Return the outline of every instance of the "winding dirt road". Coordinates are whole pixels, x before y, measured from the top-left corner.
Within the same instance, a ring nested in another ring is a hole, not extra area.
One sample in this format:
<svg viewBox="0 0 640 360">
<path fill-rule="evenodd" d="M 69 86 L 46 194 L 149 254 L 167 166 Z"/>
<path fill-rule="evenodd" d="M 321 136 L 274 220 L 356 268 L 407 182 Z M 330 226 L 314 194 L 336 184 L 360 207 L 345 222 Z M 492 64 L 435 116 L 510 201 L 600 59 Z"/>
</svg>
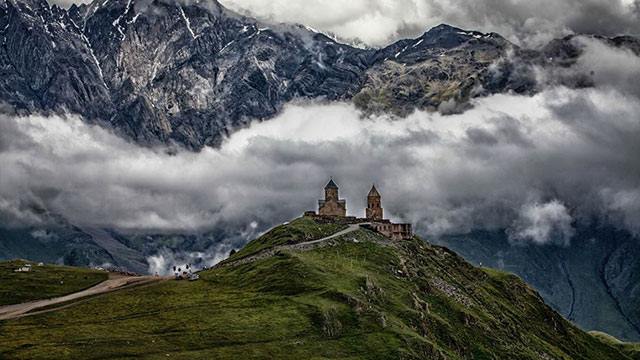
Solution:
<svg viewBox="0 0 640 360">
<path fill-rule="evenodd" d="M 124 289 L 143 285 L 169 279 L 152 276 L 126 276 L 118 274 L 110 273 L 108 279 L 90 288 L 78 292 L 55 298 L 41 300 L 37 300 L 19 304 L 0 306 L 0 320 L 5 320 L 12 319 L 44 313 L 58 310 L 78 304 L 81 299 L 88 297 L 112 292 Z"/>
</svg>

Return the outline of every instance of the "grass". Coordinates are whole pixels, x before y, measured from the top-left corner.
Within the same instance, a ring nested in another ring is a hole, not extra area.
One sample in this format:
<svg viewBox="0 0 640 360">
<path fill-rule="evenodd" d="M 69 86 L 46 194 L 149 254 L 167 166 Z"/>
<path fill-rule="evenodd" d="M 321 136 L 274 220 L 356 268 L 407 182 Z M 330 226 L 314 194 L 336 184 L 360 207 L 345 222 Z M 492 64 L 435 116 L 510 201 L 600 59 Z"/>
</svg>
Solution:
<svg viewBox="0 0 640 360">
<path fill-rule="evenodd" d="M 262 236 L 252 241 L 234 255 L 232 259 L 236 260 L 259 252 L 265 249 L 274 247 L 280 245 L 286 245 L 315 240 L 331 235 L 347 228 L 345 224 L 327 223 L 321 223 L 310 217 L 301 217 L 285 225 L 283 224 L 272 229 Z"/>
<path fill-rule="evenodd" d="M 191 282 L 169 281 L 141 288 L 133 288 L 102 296 L 59 311 L 0 323 L 0 358 L 56 359 L 61 358 L 104 359 L 132 357 L 194 359 L 472 359 L 630 359 L 621 350 L 577 329 L 544 304 L 538 295 L 518 278 L 504 273 L 475 268 L 447 249 L 433 246 L 416 239 L 391 245 L 378 235 L 365 229 L 341 236 L 337 245 L 306 251 L 281 251 L 268 258 L 234 267 L 225 267 L 202 272 L 200 281 Z M 304 220 L 289 224 L 253 243 L 253 250 L 288 239 L 300 239 L 300 229 L 317 226 Z"/>
<path fill-rule="evenodd" d="M 0 262 L 0 306 L 56 297 L 79 291 L 95 285 L 107 279 L 109 273 L 89 269 L 52 265 L 37 266 L 37 263 L 28 262 L 24 260 L 16 260 L 12 261 Z M 22 273 L 13 271 L 28 263 L 32 265 L 32 271 Z"/>
<path fill-rule="evenodd" d="M 631 343 L 623 342 L 612 336 L 608 334 L 601 332 L 596 331 L 592 331 L 588 333 L 590 334 L 599 340 L 608 345 L 617 348 L 632 359 L 640 359 L 640 343 Z"/>
</svg>

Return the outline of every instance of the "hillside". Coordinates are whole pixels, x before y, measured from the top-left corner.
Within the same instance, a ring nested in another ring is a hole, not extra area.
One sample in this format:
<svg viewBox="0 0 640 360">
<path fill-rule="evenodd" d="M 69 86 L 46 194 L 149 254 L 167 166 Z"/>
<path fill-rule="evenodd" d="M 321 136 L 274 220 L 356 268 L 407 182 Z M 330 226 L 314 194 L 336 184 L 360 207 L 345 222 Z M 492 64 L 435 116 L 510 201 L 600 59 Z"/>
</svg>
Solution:
<svg viewBox="0 0 640 360">
<path fill-rule="evenodd" d="M 79 291 L 90 287 L 107 279 L 107 272 L 66 266 L 46 265 L 38 266 L 34 263 L 21 260 L 0 262 L 0 306 L 60 296 Z M 27 272 L 15 272 L 15 270 L 27 264 L 32 264 L 31 271 Z"/>
<path fill-rule="evenodd" d="M 475 268 L 447 249 L 426 243 L 416 238 L 410 241 L 392 242 L 376 233 L 352 226 L 348 229 L 303 218 L 278 227 L 248 245 L 246 252 L 240 251 L 218 267 L 201 273 L 201 280 L 192 282 L 170 281 L 96 297 L 60 311 L 0 323 L 0 358 L 119 358 L 145 355 L 150 358 L 229 359 L 237 358 L 450 359 L 628 359 L 616 348 L 578 329 L 548 307 L 537 293 L 515 276 L 493 270 Z M 341 229 L 342 235 L 323 241 L 312 241 Z"/>
<path fill-rule="evenodd" d="M 453 250 L 474 264 L 481 264 L 517 274 L 540 293 L 547 303 L 564 316 L 586 330 L 596 330 L 605 332 L 625 341 L 640 341 L 640 285 L 637 259 L 640 252 L 640 244 L 632 234 L 609 226 L 599 226 L 579 226 L 575 236 L 570 245 L 566 247 L 547 245 L 512 246 L 505 232 L 473 232 L 465 235 L 443 237 L 434 241 Z"/>
<path fill-rule="evenodd" d="M 591 335 L 597 338 L 601 341 L 609 345 L 617 348 L 626 355 L 633 359 L 640 359 L 640 344 L 634 343 L 623 342 L 605 333 L 595 331 L 593 332 L 589 332 Z"/>
</svg>

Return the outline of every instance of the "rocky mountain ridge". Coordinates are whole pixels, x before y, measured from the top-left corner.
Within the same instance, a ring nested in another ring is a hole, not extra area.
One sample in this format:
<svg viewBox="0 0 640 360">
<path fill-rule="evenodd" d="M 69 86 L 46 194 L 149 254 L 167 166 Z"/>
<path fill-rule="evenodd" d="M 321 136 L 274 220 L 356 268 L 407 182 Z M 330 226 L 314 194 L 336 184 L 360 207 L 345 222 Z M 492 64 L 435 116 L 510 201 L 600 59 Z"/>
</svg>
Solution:
<svg viewBox="0 0 640 360">
<path fill-rule="evenodd" d="M 634 236 L 624 231 L 606 226 L 579 226 L 571 245 L 564 247 L 552 245 L 541 246 L 537 245 L 513 246 L 504 232 L 477 231 L 467 234 L 443 237 L 434 241 L 455 251 L 472 263 L 516 273 L 540 292 L 546 302 L 568 319 L 580 325 L 583 329 L 604 331 L 622 339 L 637 341 L 640 337 L 640 286 L 637 257 L 640 252 L 640 245 Z"/>
<path fill-rule="evenodd" d="M 463 110 L 470 98 L 500 92 L 531 93 L 537 91 L 535 75 L 529 65 L 564 65 L 580 54 L 569 38 L 558 40 L 540 51 L 522 50 L 495 33 L 485 34 L 440 24 L 417 39 L 402 40 L 381 49 L 362 49 L 339 43 L 325 35 L 299 25 L 269 24 L 231 12 L 215 1 L 177 2 L 173 0 L 97 0 L 89 4 L 62 9 L 43 0 L 1 0 L 0 5 L 0 101 L 18 113 L 78 113 L 89 121 L 111 128 L 144 145 L 177 143 L 191 149 L 218 145 L 225 136 L 257 119 L 262 120 L 276 116 L 286 102 L 299 98 L 354 101 L 366 113 L 384 112 L 403 116 L 416 109 L 439 110 L 445 113 Z M 638 42 L 632 38 L 619 46 L 637 46 Z"/>
</svg>

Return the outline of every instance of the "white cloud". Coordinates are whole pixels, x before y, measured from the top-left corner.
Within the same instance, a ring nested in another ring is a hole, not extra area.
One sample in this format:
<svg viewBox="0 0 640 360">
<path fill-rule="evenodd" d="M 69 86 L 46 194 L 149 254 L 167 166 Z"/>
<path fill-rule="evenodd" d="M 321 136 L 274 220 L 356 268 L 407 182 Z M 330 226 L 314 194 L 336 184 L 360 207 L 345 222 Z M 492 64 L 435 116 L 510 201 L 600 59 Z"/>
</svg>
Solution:
<svg viewBox="0 0 640 360">
<path fill-rule="evenodd" d="M 619 196 L 602 196 L 637 189 L 640 172 L 634 147 L 627 142 L 640 136 L 639 103 L 612 90 L 555 88 L 532 97 L 499 95 L 476 101 L 474 109 L 452 116 L 419 112 L 399 121 L 383 117 L 364 118 L 352 105 L 343 103 L 290 104 L 279 117 L 237 132 L 218 149 L 205 148 L 200 154 L 182 151 L 174 155 L 133 145 L 101 128 L 87 125 L 76 117 L 50 118 L 35 116 L 1 119 L 2 130 L 0 160 L 0 196 L 4 218 L 24 213 L 28 218 L 38 213 L 26 204 L 58 214 L 81 226 L 112 227 L 125 231 L 198 231 L 225 226 L 257 232 L 314 208 L 329 175 L 338 180 L 352 215 L 362 215 L 365 195 L 372 181 L 380 187 L 388 216 L 414 222 L 422 234 L 458 233 L 480 228 L 514 228 L 518 239 L 539 243 L 556 233 L 566 242 L 571 233 L 565 225 L 571 218 L 565 208 L 569 206 L 577 219 L 594 215 L 604 219 L 612 210 L 620 214 L 620 225 L 633 229 L 640 222 L 634 202 L 619 201 Z M 530 205 L 532 199 L 557 198 L 557 202 Z M 577 120 L 572 114 L 591 114 Z"/>
<path fill-rule="evenodd" d="M 209 268 L 227 258 L 232 247 L 225 243 L 220 243 L 210 248 L 205 252 L 175 252 L 165 248 L 161 249 L 154 255 L 147 257 L 147 261 L 149 265 L 148 274 L 157 274 L 161 276 L 174 275 L 173 267 L 185 269 L 187 264 L 194 272 L 202 269 Z"/>
<path fill-rule="evenodd" d="M 517 243 L 526 243 L 530 241 L 540 245 L 550 243 L 555 243 L 566 246 L 568 245 L 575 232 L 572 226 L 573 220 L 566 206 L 557 200 L 552 201 L 542 204 L 536 202 L 524 205 L 521 209 L 518 218 L 509 230 L 509 239 Z"/>
</svg>

